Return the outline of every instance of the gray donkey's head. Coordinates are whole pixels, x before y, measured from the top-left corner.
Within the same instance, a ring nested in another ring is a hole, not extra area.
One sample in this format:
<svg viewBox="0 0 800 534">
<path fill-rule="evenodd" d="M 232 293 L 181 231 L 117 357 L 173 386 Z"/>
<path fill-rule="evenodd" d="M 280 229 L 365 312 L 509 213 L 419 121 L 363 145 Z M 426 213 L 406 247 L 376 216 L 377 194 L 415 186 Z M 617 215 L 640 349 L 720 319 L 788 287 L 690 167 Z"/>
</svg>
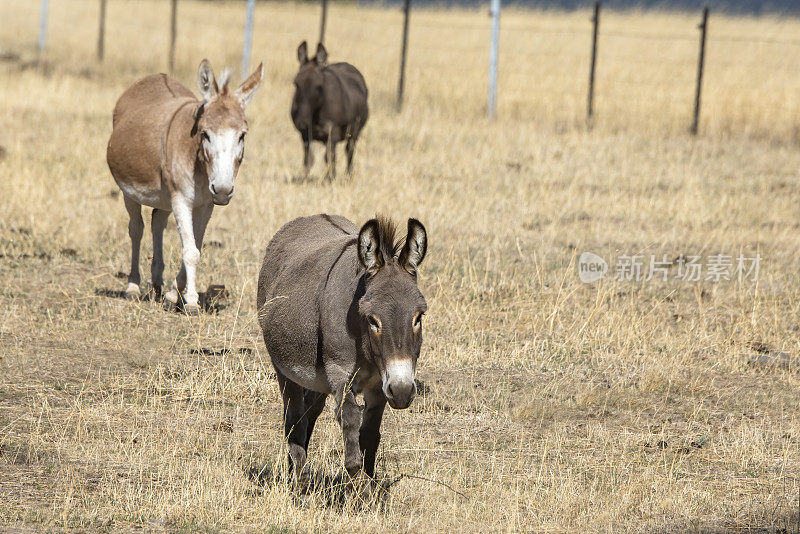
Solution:
<svg viewBox="0 0 800 534">
<path fill-rule="evenodd" d="M 359 302 L 362 330 L 368 331 L 369 342 L 373 360 L 381 374 L 383 391 L 391 407 L 397 409 L 408 408 L 416 394 L 414 374 L 422 343 L 422 316 L 427 309 L 427 304 L 417 285 L 417 269 L 425 257 L 427 245 L 427 237 L 425 227 L 416 219 L 409 219 L 407 236 L 404 244 L 395 241 L 395 226 L 387 219 L 380 218 L 368 221 L 360 230 L 358 240 L 358 258 L 366 270 L 365 291 Z"/>
</svg>

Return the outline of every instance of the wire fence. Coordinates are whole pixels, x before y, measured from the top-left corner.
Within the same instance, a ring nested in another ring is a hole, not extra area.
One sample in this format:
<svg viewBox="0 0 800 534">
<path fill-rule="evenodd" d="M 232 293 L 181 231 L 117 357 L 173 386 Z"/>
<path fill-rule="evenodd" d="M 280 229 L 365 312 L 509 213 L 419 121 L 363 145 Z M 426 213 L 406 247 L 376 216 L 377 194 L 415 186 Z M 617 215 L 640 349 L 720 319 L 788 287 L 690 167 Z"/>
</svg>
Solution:
<svg viewBox="0 0 800 534">
<path fill-rule="evenodd" d="M 538 103 L 542 107 L 558 108 L 558 100 L 585 101 L 584 119 L 589 127 L 597 121 L 597 111 L 612 108 L 618 113 L 656 97 L 665 105 L 685 108 L 685 127 L 694 133 L 702 129 L 704 105 L 725 105 L 714 100 L 720 91 L 728 91 L 727 102 L 740 102 L 744 106 L 765 100 L 771 78 L 780 77 L 780 93 L 800 88 L 800 38 L 774 36 L 765 31 L 760 35 L 731 34 L 729 30 L 714 28 L 715 17 L 706 10 L 709 23 L 703 23 L 703 13 L 698 14 L 695 22 L 687 22 L 685 32 L 655 27 L 650 31 L 623 28 L 603 20 L 602 3 L 596 2 L 594 16 L 586 18 L 583 24 L 556 25 L 504 20 L 499 5 L 482 21 L 478 15 L 465 20 L 429 16 L 430 10 L 413 11 L 412 0 L 406 0 L 397 19 L 397 53 L 398 61 L 396 102 L 398 111 L 416 83 L 442 66 L 429 42 L 414 41 L 419 32 L 436 32 L 443 35 L 470 35 L 461 45 L 464 56 L 473 60 L 447 66 L 448 77 L 468 76 L 474 82 L 476 70 L 483 66 L 487 82 L 485 111 L 491 118 L 496 112 L 496 102 L 503 102 L 504 92 L 537 95 L 540 100 L 551 96 L 554 103 Z M 294 33 L 284 28 L 254 26 L 254 17 L 260 6 L 253 0 L 242 1 L 242 72 L 247 71 L 254 34 L 266 32 L 287 37 Z M 182 1 L 170 0 L 167 58 L 170 70 L 174 70 L 177 36 L 182 30 L 179 16 Z M 332 26 L 354 23 L 351 10 L 344 17 L 328 6 L 328 0 L 320 0 L 319 37 L 323 42 Z M 107 0 L 98 0 L 97 61 L 104 62 L 106 33 L 115 29 L 106 27 Z M 373 9 L 357 9 L 358 24 L 386 30 L 387 17 Z M 42 55 L 47 48 L 49 0 L 41 0 L 37 46 Z M 781 109 L 770 113 L 800 120 L 800 111 L 796 104 L 775 97 L 769 104 Z M 502 47 L 504 40 L 524 45 L 513 49 Z M 490 50 L 499 50 L 499 61 L 490 61 Z M 625 64 L 633 68 L 612 70 L 609 66 Z M 709 84 L 714 88 L 715 95 L 705 94 Z M 548 70 L 539 72 L 536 67 L 546 63 Z M 743 53 L 725 53 L 738 46 Z M 512 61 L 522 64 L 510 69 L 506 67 Z M 538 71 L 531 84 L 531 71 Z M 498 32 L 492 32 L 493 23 L 497 23 Z M 574 102 L 570 108 L 577 113 Z"/>
</svg>

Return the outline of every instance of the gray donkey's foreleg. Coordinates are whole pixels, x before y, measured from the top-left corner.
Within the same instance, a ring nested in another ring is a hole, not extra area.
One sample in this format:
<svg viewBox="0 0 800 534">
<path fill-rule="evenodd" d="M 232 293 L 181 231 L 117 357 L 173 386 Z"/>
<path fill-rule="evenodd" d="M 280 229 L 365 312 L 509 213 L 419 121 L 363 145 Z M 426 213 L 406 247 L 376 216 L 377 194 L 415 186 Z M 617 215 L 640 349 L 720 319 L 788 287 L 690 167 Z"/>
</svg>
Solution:
<svg viewBox="0 0 800 534">
<path fill-rule="evenodd" d="M 356 477 L 362 468 L 362 457 L 359 442 L 359 428 L 361 424 L 361 407 L 357 404 L 355 396 L 350 387 L 350 383 L 345 383 L 333 389 L 335 403 L 334 407 L 336 419 L 342 428 L 344 447 L 344 462 L 347 473 L 352 477 Z"/>
<path fill-rule="evenodd" d="M 364 391 L 364 395 L 365 405 L 363 415 L 363 421 L 360 428 L 359 439 L 360 448 L 363 455 L 363 462 L 364 472 L 370 477 L 374 477 L 374 472 L 376 456 L 381 436 L 380 431 L 380 427 L 387 400 L 381 389 Z"/>
</svg>

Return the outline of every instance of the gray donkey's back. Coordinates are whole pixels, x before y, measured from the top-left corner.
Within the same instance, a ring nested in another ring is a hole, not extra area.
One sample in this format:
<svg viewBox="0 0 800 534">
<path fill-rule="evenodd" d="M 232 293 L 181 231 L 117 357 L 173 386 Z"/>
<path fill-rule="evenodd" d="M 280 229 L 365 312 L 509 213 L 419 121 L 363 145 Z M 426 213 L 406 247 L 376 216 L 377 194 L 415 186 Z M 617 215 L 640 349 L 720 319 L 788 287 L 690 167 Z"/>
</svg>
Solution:
<svg viewBox="0 0 800 534">
<path fill-rule="evenodd" d="M 352 356 L 352 361 L 338 361 L 332 366 L 348 374 L 354 371 L 357 340 L 350 336 L 347 324 L 348 310 L 353 299 L 360 274 L 356 246 L 358 229 L 350 220 L 339 216 L 316 215 L 296 219 L 283 226 L 275 235 L 268 245 L 259 278 L 257 301 L 260 325 L 264 334 L 264 339 L 274 365 L 285 376 L 302 387 L 324 393 L 330 392 L 329 383 L 325 373 L 326 354 Z M 325 350 L 326 346 L 337 350 Z"/>
</svg>

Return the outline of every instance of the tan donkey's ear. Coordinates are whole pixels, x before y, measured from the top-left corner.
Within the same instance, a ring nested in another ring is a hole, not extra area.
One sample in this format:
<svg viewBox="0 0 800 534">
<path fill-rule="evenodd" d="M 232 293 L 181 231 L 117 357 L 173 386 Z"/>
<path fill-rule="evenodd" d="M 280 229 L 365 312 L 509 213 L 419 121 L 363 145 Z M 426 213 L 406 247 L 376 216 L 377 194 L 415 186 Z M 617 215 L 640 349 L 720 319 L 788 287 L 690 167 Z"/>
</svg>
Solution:
<svg viewBox="0 0 800 534">
<path fill-rule="evenodd" d="M 262 83 L 264 74 L 263 62 L 261 62 L 255 70 L 234 92 L 234 94 L 238 99 L 242 107 L 245 108 L 250 102 L 255 92 Z"/>
<path fill-rule="evenodd" d="M 199 65 L 198 74 L 198 88 L 205 103 L 208 103 L 218 97 L 219 93 L 219 88 L 215 79 L 212 67 L 207 59 L 203 59 Z"/>
<path fill-rule="evenodd" d="M 416 219 L 410 218 L 408 221 L 408 229 L 406 238 L 406 242 L 399 256 L 398 263 L 411 274 L 416 274 L 417 268 L 422 262 L 425 256 L 427 248 L 427 234 L 425 229 L 421 222 Z"/>
</svg>

